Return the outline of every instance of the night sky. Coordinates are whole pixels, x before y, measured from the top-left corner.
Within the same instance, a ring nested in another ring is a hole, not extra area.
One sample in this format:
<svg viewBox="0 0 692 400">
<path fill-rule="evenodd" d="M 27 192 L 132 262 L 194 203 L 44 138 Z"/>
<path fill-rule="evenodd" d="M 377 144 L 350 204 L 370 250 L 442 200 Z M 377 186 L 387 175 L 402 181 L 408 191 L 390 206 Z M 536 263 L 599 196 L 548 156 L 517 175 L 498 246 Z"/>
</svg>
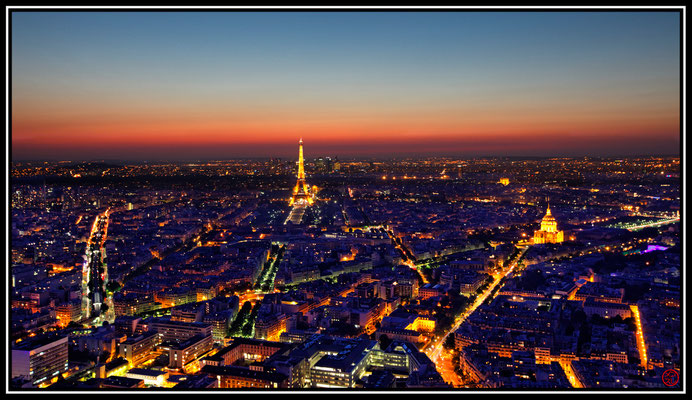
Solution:
<svg viewBox="0 0 692 400">
<path fill-rule="evenodd" d="M 11 21 L 12 159 L 92 159 L 161 160 L 217 159 L 245 157 L 297 157 L 298 138 L 304 138 L 306 156 L 379 157 L 433 155 L 485 156 L 489 155 L 532 156 L 679 154 L 680 138 L 680 24 L 677 12 L 58 12 L 13 12 Z"/>
</svg>

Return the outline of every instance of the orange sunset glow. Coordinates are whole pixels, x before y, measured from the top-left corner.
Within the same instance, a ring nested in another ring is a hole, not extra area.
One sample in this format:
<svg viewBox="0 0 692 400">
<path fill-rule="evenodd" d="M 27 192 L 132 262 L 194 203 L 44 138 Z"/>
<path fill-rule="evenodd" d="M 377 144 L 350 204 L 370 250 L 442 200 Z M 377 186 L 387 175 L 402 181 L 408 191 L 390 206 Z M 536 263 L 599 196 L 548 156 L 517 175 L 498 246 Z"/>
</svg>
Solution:
<svg viewBox="0 0 692 400">
<path fill-rule="evenodd" d="M 444 154 L 475 155 L 605 155 L 677 152 L 680 132 L 679 71 L 674 32 L 658 14 L 644 20 L 636 15 L 525 14 L 536 26 L 528 29 L 520 17 L 489 13 L 472 18 L 465 13 L 383 14 L 380 20 L 365 13 L 325 14 L 334 27 L 324 26 L 312 13 L 186 14 L 156 14 L 145 20 L 142 15 L 101 13 L 85 14 L 60 13 L 56 14 L 16 14 L 13 22 L 12 143 L 13 159 L 97 158 L 134 158 L 169 159 L 288 156 L 297 138 L 303 136 L 313 152 L 347 156 L 374 156 Z M 507 31 L 488 33 L 471 43 L 467 35 L 497 22 L 503 22 Z M 648 39 L 641 43 L 616 33 L 637 28 Z M 203 23 L 200 31 L 174 31 L 175 23 Z M 642 46 L 654 46 L 655 52 L 668 57 L 644 58 Z M 587 25 L 599 31 L 576 37 L 572 34 Z M 66 22 L 76 27 L 73 33 L 56 28 Z M 381 28 L 380 22 L 401 35 L 399 39 Z M 347 27 L 358 25 L 362 30 L 347 33 Z"/>
</svg>

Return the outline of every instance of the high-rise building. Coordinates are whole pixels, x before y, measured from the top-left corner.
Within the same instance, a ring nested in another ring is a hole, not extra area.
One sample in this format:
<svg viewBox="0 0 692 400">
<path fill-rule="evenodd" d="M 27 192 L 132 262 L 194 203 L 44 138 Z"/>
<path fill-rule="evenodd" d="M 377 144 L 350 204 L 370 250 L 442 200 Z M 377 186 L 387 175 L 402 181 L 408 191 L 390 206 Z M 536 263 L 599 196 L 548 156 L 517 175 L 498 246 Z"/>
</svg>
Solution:
<svg viewBox="0 0 692 400">
<path fill-rule="evenodd" d="M 163 345 L 169 348 L 169 368 L 178 369 L 185 368 L 190 363 L 200 356 L 210 351 L 213 346 L 213 337 L 210 335 L 206 336 L 202 335 L 197 335 L 179 343 L 168 343 Z"/>
<path fill-rule="evenodd" d="M 68 370 L 68 336 L 39 336 L 23 341 L 12 349 L 12 378 L 21 378 L 30 381 L 32 385 L 37 386 L 41 384 L 50 382 L 60 374 Z"/>
<path fill-rule="evenodd" d="M 153 318 L 149 326 L 149 330 L 157 332 L 161 336 L 163 340 L 180 342 L 197 335 L 208 336 L 212 336 L 212 325 L 208 323 L 175 321 L 170 319 L 162 318 Z"/>
<path fill-rule="evenodd" d="M 315 160 L 315 166 L 318 171 L 323 172 L 325 171 L 326 167 L 326 162 L 325 158 L 321 157 L 320 157 Z"/>
<path fill-rule="evenodd" d="M 160 343 L 160 337 L 157 333 L 152 331 L 153 332 L 145 332 L 144 334 L 137 336 L 131 336 L 124 342 L 119 345 L 119 356 L 127 360 L 132 365 L 137 365 L 150 358 L 156 345 Z"/>
<path fill-rule="evenodd" d="M 329 173 L 333 172 L 333 162 L 331 158 L 332 157 L 326 157 L 325 160 L 325 172 Z"/>
<path fill-rule="evenodd" d="M 59 321 L 59 326 L 67 326 L 71 322 L 75 322 L 80 320 L 82 315 L 81 302 L 78 300 L 74 300 L 56 307 L 56 317 Z"/>
</svg>

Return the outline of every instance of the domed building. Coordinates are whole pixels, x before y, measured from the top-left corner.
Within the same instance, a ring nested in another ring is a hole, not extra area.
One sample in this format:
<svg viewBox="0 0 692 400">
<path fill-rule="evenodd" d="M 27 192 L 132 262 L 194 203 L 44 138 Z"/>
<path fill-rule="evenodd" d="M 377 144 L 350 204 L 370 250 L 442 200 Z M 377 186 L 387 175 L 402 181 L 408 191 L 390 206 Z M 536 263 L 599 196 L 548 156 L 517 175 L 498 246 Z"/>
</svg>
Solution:
<svg viewBox="0 0 692 400">
<path fill-rule="evenodd" d="M 541 229 L 534 232 L 533 241 L 534 244 L 554 243 L 560 243 L 564 241 L 564 231 L 558 231 L 557 222 L 551 212 L 549 204 L 547 210 L 547 211 L 541 222 Z"/>
</svg>

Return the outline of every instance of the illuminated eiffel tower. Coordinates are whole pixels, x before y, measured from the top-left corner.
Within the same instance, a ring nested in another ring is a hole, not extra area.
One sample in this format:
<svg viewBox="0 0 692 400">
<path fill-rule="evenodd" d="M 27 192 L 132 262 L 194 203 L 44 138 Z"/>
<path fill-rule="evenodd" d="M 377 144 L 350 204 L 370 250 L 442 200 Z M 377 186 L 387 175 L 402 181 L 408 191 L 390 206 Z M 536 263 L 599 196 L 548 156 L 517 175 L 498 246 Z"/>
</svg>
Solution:
<svg viewBox="0 0 692 400">
<path fill-rule="evenodd" d="M 292 197 L 290 201 L 289 205 L 313 205 L 313 198 L 309 191 L 305 178 L 304 164 L 303 151 L 303 142 L 301 137 L 299 144 L 299 154 L 298 167 L 297 182 L 294 188 Z"/>
</svg>

